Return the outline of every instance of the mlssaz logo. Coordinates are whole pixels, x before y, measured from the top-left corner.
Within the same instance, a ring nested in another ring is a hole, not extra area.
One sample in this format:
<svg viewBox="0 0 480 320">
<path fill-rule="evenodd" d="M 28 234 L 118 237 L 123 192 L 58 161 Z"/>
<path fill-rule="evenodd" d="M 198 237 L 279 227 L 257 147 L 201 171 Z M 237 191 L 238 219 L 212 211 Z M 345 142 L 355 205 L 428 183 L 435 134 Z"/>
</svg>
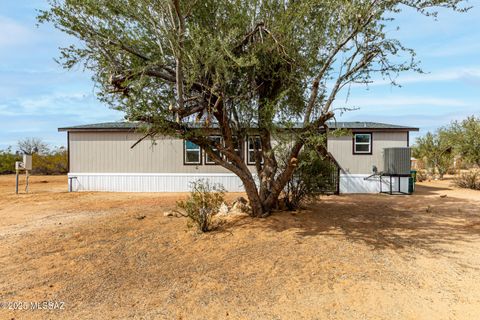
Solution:
<svg viewBox="0 0 480 320">
<path fill-rule="evenodd" d="M 64 310 L 65 308 L 65 303 L 60 301 L 42 301 L 40 302 L 31 302 L 30 305 L 30 309 L 33 310 Z"/>
</svg>

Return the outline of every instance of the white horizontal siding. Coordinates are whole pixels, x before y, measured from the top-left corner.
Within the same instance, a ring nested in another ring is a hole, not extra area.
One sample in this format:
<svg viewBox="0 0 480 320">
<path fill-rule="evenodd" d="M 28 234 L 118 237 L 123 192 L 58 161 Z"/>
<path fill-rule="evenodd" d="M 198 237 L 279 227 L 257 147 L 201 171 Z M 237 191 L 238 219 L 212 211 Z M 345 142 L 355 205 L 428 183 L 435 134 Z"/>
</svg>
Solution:
<svg viewBox="0 0 480 320">
<path fill-rule="evenodd" d="M 120 192 L 186 192 L 190 191 L 190 183 L 199 179 L 205 179 L 212 183 L 220 183 L 229 192 L 241 192 L 245 190 L 240 179 L 235 174 L 180 174 L 182 173 L 170 174 L 136 173 L 69 173 L 69 190 L 76 191 L 97 191 Z"/>
<path fill-rule="evenodd" d="M 76 191 L 94 191 L 117 192 L 186 192 L 190 191 L 190 183 L 199 179 L 206 179 L 211 183 L 219 183 L 229 192 L 243 192 L 244 188 L 240 179 L 235 174 L 179 174 L 125 173 L 69 173 L 69 190 Z M 340 193 L 380 193 L 380 181 L 378 176 L 364 180 L 370 175 L 354 174 L 340 174 Z M 401 185 L 401 192 L 408 193 L 408 177 L 402 177 L 400 181 Z M 382 183 L 382 191 L 389 191 L 389 178 L 383 176 Z M 398 178 L 392 178 L 394 192 L 398 191 Z"/>
<path fill-rule="evenodd" d="M 377 175 L 366 180 L 364 179 L 370 176 L 367 174 L 340 174 L 340 193 L 380 193 L 380 179 Z M 392 177 L 392 192 L 398 192 L 398 179 L 400 179 L 400 191 L 404 193 L 408 193 L 408 189 L 409 177 Z M 382 177 L 382 184 L 381 188 L 384 193 L 390 190 L 390 177 Z"/>
</svg>

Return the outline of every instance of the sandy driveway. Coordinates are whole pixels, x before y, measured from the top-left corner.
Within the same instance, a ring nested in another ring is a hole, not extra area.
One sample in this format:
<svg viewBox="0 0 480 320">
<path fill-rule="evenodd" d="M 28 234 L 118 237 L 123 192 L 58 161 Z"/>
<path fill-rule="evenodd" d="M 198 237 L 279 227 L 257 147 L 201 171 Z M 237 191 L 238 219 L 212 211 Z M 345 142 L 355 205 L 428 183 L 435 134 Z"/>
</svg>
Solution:
<svg viewBox="0 0 480 320">
<path fill-rule="evenodd" d="M 62 310 L 18 310 L 0 309 L 0 319 L 314 319 L 477 319 L 480 311 L 480 192 L 453 189 L 445 182 L 424 183 L 413 196 L 362 195 L 322 197 L 318 203 L 301 212 L 279 212 L 266 219 L 237 218 L 228 220 L 218 231 L 200 236 L 187 228 L 185 219 L 163 217 L 163 211 L 175 207 L 175 202 L 185 194 L 66 193 L 66 177 L 32 177 L 31 194 L 13 195 L 13 176 L 2 176 L 0 182 L 0 302 L 32 303 L 45 301 L 64 302 Z"/>
</svg>

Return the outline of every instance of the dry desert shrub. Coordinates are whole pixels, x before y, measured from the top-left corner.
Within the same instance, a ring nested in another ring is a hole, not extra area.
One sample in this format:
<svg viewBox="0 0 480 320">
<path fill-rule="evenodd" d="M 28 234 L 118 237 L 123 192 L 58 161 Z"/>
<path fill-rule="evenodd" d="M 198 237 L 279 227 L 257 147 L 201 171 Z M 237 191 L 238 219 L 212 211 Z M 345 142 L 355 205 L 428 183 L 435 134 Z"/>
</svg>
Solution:
<svg viewBox="0 0 480 320">
<path fill-rule="evenodd" d="M 422 182 L 427 180 L 428 178 L 428 176 L 426 170 L 418 170 L 417 173 L 416 177 L 418 182 Z"/>
<path fill-rule="evenodd" d="M 196 226 L 200 232 L 205 232 L 212 230 L 212 224 L 213 216 L 218 213 L 219 210 L 224 201 L 225 190 L 223 186 L 219 184 L 211 184 L 208 180 L 200 179 L 191 183 L 191 189 L 189 198 L 186 200 L 177 202 L 178 207 L 185 211 L 185 215 L 189 218 L 189 226 Z"/>
<path fill-rule="evenodd" d="M 453 181 L 454 185 L 461 188 L 467 188 L 469 189 L 480 190 L 480 171 L 478 170 L 473 170 L 468 172 L 462 173 L 458 176 L 455 177 Z"/>
</svg>

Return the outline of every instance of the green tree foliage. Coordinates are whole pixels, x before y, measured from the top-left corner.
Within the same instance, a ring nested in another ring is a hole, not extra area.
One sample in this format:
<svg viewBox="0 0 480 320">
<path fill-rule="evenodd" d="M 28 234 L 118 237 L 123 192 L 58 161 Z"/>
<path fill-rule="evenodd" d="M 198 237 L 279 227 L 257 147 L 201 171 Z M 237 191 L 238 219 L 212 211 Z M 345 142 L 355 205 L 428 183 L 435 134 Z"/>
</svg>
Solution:
<svg viewBox="0 0 480 320">
<path fill-rule="evenodd" d="M 294 210 L 300 207 L 302 203 L 313 199 L 321 192 L 328 190 L 336 190 L 335 182 L 331 179 L 338 169 L 323 148 L 325 143 L 326 135 L 317 135 L 305 143 L 303 148 L 295 162 L 296 168 L 292 177 L 288 182 L 284 190 L 284 198 L 285 206 L 290 210 Z M 334 135 L 339 135 L 348 134 L 345 131 L 337 131 Z M 288 164 L 283 162 L 280 164 L 285 167 Z M 280 158 L 285 159 L 285 157 Z"/>
<path fill-rule="evenodd" d="M 451 143 L 455 148 L 456 153 L 461 156 L 462 160 L 463 160 L 471 165 L 475 165 L 480 167 L 480 118 L 472 116 L 460 122 L 456 121 L 452 123 L 448 130 Z"/>
<path fill-rule="evenodd" d="M 93 72 L 100 99 L 115 108 L 124 111 L 128 119 L 144 122 L 146 137 L 161 134 L 188 139 L 202 147 L 216 163 L 233 172 L 242 180 L 252 207 L 252 216 L 266 216 L 277 203 L 280 194 L 294 173 L 294 162 L 307 139 L 327 126 L 326 122 L 335 115 L 332 105 L 339 91 L 353 83 L 369 83 L 375 74 L 392 80 L 399 72 L 418 69 L 414 52 L 385 33 L 396 14 L 407 7 L 427 15 L 435 15 L 436 8 L 444 7 L 463 12 L 460 0 L 311 0 L 298 1 L 284 0 L 115 0 L 49 0 L 50 8 L 39 15 L 39 22 L 51 22 L 57 28 L 80 40 L 81 45 L 62 48 L 59 61 L 68 69 L 80 63 Z M 256 148 L 256 178 L 235 149 L 237 140 L 244 140 L 252 129 L 259 133 L 262 148 Z M 293 140 L 285 160 L 286 166 L 280 169 L 278 155 L 272 140 L 289 130 Z M 223 143 L 214 143 L 207 137 L 213 126 L 222 137 Z M 219 156 L 212 148 L 221 151 Z"/>
<path fill-rule="evenodd" d="M 416 143 L 413 149 L 413 156 L 419 159 L 422 159 L 432 174 L 438 173 L 440 179 L 443 179 L 444 174 L 446 174 L 449 168 L 453 165 L 454 155 L 453 147 L 450 139 L 448 130 L 444 129 L 440 129 L 435 133 L 428 132 L 425 136 L 417 138 Z"/>
<path fill-rule="evenodd" d="M 325 190 L 335 190 L 336 187 L 332 178 L 337 168 L 329 158 L 320 154 L 317 150 L 311 149 L 309 150 L 302 150 L 299 155 L 298 162 L 298 166 L 291 179 L 287 184 L 285 190 L 285 201 L 286 207 L 290 210 L 294 210 L 300 207 L 302 203 L 313 199 Z"/>
<path fill-rule="evenodd" d="M 13 152 L 11 147 L 10 147 L 5 150 L 0 150 L 0 174 L 8 174 L 15 173 L 15 162 L 18 161 L 22 161 L 21 156 Z"/>
</svg>

